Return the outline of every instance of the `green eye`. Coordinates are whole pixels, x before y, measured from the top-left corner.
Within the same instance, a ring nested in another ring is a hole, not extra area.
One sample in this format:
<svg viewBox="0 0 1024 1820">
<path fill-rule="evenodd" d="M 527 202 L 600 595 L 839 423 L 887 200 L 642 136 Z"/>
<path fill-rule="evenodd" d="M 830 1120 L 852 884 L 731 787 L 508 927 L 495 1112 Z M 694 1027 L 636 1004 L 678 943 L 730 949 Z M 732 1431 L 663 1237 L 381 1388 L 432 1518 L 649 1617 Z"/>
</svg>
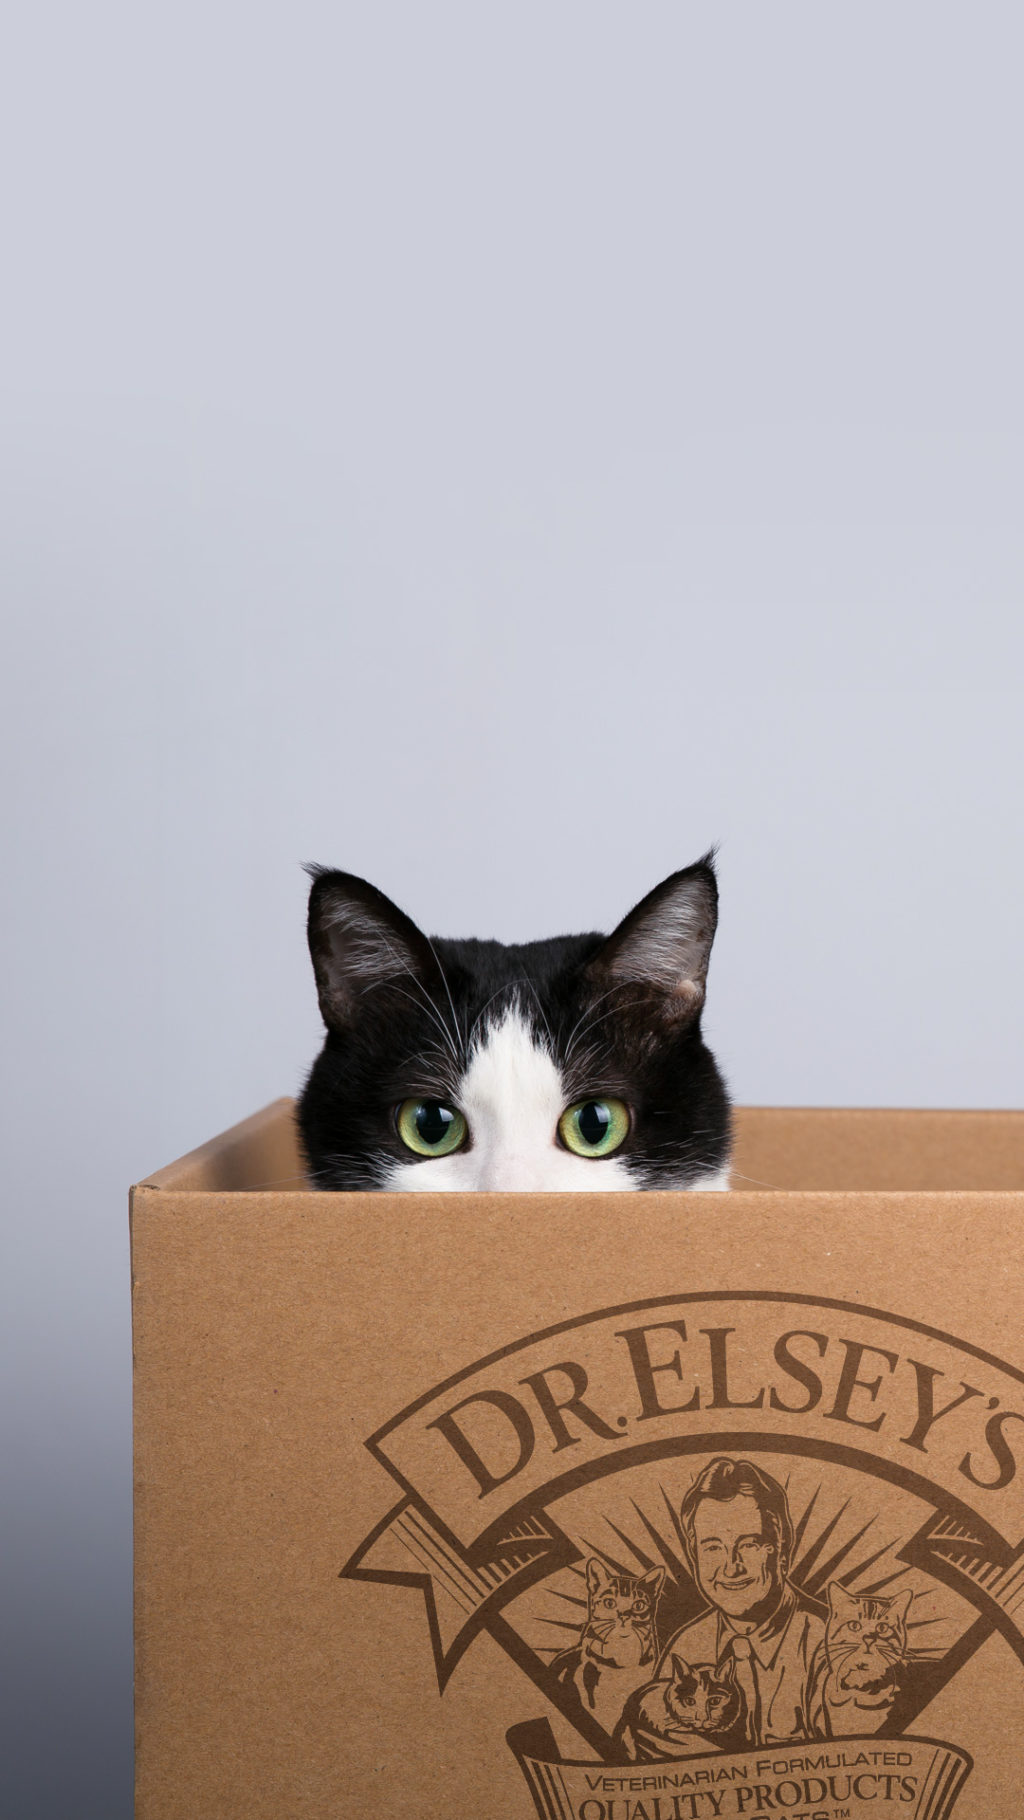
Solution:
<svg viewBox="0 0 1024 1820">
<path fill-rule="evenodd" d="M 591 1158 L 605 1157 L 615 1151 L 622 1145 L 629 1131 L 629 1113 L 624 1103 L 617 1099 L 593 1099 L 575 1103 L 562 1114 L 558 1124 L 558 1132 L 565 1147 L 575 1154 Z"/>
<path fill-rule="evenodd" d="M 467 1136 L 467 1125 L 461 1113 L 439 1101 L 430 1099 L 408 1099 L 399 1106 L 397 1114 L 397 1129 L 402 1142 L 416 1154 L 426 1157 L 439 1157 L 449 1154 L 461 1146 Z"/>
</svg>

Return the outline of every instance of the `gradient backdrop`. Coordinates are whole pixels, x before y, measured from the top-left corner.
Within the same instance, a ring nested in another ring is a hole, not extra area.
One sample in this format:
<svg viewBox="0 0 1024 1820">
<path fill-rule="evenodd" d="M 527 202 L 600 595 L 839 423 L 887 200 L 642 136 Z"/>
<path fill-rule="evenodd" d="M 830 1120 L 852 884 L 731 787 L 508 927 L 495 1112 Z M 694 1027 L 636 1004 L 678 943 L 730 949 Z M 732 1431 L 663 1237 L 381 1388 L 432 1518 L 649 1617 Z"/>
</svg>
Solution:
<svg viewBox="0 0 1024 1820">
<path fill-rule="evenodd" d="M 303 935 L 305 858 L 367 873 L 433 930 L 523 938 L 610 923 L 664 874 L 720 840 L 723 904 L 707 1027 L 743 1101 L 1008 1106 L 1024 1098 L 1021 1028 L 1024 280 L 1020 223 L 1022 13 L 1013 5 L 558 1 L 505 4 L 42 3 L 9 24 L 0 64 L 0 180 L 4 190 L 0 434 L 6 954 L 3 1424 L 3 1812 L 14 1820 L 125 1820 L 131 1810 L 128 1183 L 301 1081 L 319 1036 Z"/>
</svg>

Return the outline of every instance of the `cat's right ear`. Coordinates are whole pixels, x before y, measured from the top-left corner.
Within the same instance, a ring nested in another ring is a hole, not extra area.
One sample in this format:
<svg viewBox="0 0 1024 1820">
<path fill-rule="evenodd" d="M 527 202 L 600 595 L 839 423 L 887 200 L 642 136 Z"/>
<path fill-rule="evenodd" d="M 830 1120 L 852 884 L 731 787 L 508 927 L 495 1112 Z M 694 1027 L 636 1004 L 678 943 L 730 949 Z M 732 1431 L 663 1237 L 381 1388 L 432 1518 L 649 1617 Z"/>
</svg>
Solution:
<svg viewBox="0 0 1024 1820">
<path fill-rule="evenodd" d="M 693 1671 L 688 1663 L 681 1657 L 673 1653 L 671 1659 L 674 1681 L 681 1682 L 693 1676 Z"/>
<path fill-rule="evenodd" d="M 913 1589 L 906 1588 L 890 1600 L 889 1611 L 890 1620 L 901 1626 L 906 1627 L 908 1612 L 914 1597 Z"/>
<path fill-rule="evenodd" d="M 703 1004 L 708 963 L 717 925 L 718 894 L 713 851 L 699 861 L 664 880 L 632 909 L 589 962 L 589 969 L 604 985 L 635 985 L 661 996 L 666 1010 L 677 1017 L 695 1015 Z"/>
<path fill-rule="evenodd" d="M 658 1599 L 662 1591 L 666 1576 L 666 1568 L 662 1566 L 650 1570 L 641 1577 L 640 1583 L 647 1591 L 649 1597 L 653 1603 Z"/>
<path fill-rule="evenodd" d="M 395 904 L 369 882 L 348 873 L 312 866 L 307 868 L 312 878 L 308 915 L 308 938 L 321 1012 L 328 1028 L 345 1027 L 357 1013 L 363 995 L 381 983 L 409 980 L 425 983 L 437 972 L 437 963 L 429 940 Z"/>
</svg>

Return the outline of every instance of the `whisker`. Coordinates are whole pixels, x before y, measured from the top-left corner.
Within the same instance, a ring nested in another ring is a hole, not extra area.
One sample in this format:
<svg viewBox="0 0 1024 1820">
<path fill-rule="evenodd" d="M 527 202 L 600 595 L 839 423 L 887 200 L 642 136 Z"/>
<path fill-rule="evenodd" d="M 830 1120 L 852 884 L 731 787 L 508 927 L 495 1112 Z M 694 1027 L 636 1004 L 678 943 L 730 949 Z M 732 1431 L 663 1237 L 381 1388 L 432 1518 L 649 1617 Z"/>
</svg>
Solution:
<svg viewBox="0 0 1024 1820">
<path fill-rule="evenodd" d="M 467 1039 L 467 1045 L 471 1044 L 475 1036 L 476 1030 L 492 1004 L 505 993 L 510 993 L 522 987 L 528 988 L 535 998 L 538 1010 L 545 1029 L 551 1054 L 555 1051 L 554 1037 L 537 987 L 534 981 L 525 974 L 504 982 L 489 997 L 474 1020 Z"/>
<path fill-rule="evenodd" d="M 447 1025 L 425 988 L 412 969 L 402 964 L 402 970 L 408 974 L 420 991 L 422 999 L 422 1007 L 426 1010 L 441 1033 L 457 1067 L 460 1065 L 460 1059 Z M 365 990 L 371 990 L 378 986 L 386 986 L 406 997 L 411 1003 L 419 1005 L 419 1001 L 409 992 L 396 984 L 393 977 L 389 977 L 373 983 Z"/>
<path fill-rule="evenodd" d="M 538 988 L 533 980 L 524 975 L 521 982 L 529 987 L 536 1001 L 538 1009 L 546 1031 L 551 1051 L 554 1052 L 554 1041 L 549 1021 L 545 1012 Z"/>
<path fill-rule="evenodd" d="M 452 1014 L 453 1026 L 453 1033 L 456 1045 L 461 1046 L 464 1056 L 465 1050 L 465 1040 L 459 1026 L 457 1013 L 449 983 L 433 942 L 428 936 L 427 941 L 441 977 Z"/>
<path fill-rule="evenodd" d="M 588 1015 L 592 1012 L 606 999 L 611 996 L 615 988 L 609 988 L 589 1005 L 585 1009 L 571 1031 L 567 1042 L 564 1059 L 567 1064 L 571 1057 L 575 1041 L 581 1025 L 585 1025 Z M 585 1035 L 589 1026 L 581 1033 Z"/>
<path fill-rule="evenodd" d="M 453 1100 L 457 1099 L 462 1077 L 461 1069 L 452 1065 L 449 1048 L 433 1043 L 406 1055 L 399 1066 L 402 1071 L 406 1071 L 412 1080 L 420 1080 L 422 1088 L 426 1087 L 421 1078 L 429 1065 L 436 1067 L 438 1080 Z"/>
<path fill-rule="evenodd" d="M 729 1169 L 730 1178 L 751 1183 L 757 1186 L 775 1190 L 781 1190 L 781 1185 L 767 1182 L 760 1179 L 751 1177 L 740 1172 L 732 1168 Z"/>
<path fill-rule="evenodd" d="M 589 1024 L 585 1026 L 582 1035 L 587 1035 L 600 1024 L 615 1015 L 615 1007 L 612 1006 L 598 1017 L 594 1017 Z M 565 1060 L 567 1065 L 572 1052 L 572 1044 L 566 1053 Z M 603 995 L 603 997 L 611 996 L 610 992 Z M 597 1003 L 602 1002 L 598 999 Z"/>
<path fill-rule="evenodd" d="M 397 964 L 400 972 L 406 973 L 420 992 L 425 1006 L 431 1014 L 451 1045 L 453 1057 L 457 1064 L 459 1059 L 456 1043 L 461 1040 L 456 1021 L 454 1040 L 438 1008 L 434 1003 L 420 978 L 404 959 L 385 938 L 384 944 L 385 950 Z M 427 938 L 443 981 L 449 1000 L 452 1004 L 453 1018 L 455 1013 L 447 980 L 432 944 Z M 389 984 L 393 983 L 389 975 L 374 984 Z"/>
<path fill-rule="evenodd" d="M 505 982 L 492 993 L 481 1009 L 474 1021 L 468 1035 L 467 1044 L 472 1044 L 479 1024 L 494 1001 L 510 990 L 517 982 Z"/>
</svg>

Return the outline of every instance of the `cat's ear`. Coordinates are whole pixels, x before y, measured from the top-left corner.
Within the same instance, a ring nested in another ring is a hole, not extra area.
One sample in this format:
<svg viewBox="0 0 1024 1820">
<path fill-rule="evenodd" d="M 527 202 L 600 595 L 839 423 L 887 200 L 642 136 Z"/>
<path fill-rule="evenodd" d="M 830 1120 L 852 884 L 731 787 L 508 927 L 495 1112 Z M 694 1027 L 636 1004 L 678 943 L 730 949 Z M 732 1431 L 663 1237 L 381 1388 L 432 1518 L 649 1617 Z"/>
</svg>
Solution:
<svg viewBox="0 0 1024 1820">
<path fill-rule="evenodd" d="M 637 985 L 662 995 L 667 1009 L 676 1014 L 691 1015 L 699 1010 L 704 1000 L 708 962 L 717 925 L 718 892 L 712 852 L 662 882 L 629 912 L 588 964 L 591 972 L 605 984 Z"/>
<path fill-rule="evenodd" d="M 357 1012 L 362 995 L 384 982 L 405 980 L 411 988 L 437 978 L 438 968 L 431 944 L 413 922 L 379 890 L 361 878 L 343 872 L 313 867 L 308 916 L 308 937 L 322 1015 L 329 1029 L 346 1025 Z"/>
<path fill-rule="evenodd" d="M 681 1682 L 689 1678 L 694 1678 L 694 1672 L 688 1663 L 681 1657 L 673 1653 L 671 1659 L 673 1678 L 676 1682 Z"/>
<path fill-rule="evenodd" d="M 731 1685 L 735 1684 L 736 1668 L 736 1658 L 731 1652 L 724 1662 L 715 1669 L 715 1676 L 722 1684 Z"/>
<path fill-rule="evenodd" d="M 652 1606 L 659 1597 L 663 1587 L 666 1575 L 666 1569 L 662 1566 L 651 1570 L 642 1576 L 639 1583 L 647 1590 Z"/>
<path fill-rule="evenodd" d="M 840 1582 L 834 1580 L 829 1583 L 828 1590 L 830 1610 L 833 1619 L 844 1621 L 859 1613 L 859 1603 L 855 1596 L 850 1595 Z"/>
<path fill-rule="evenodd" d="M 912 1589 L 906 1588 L 900 1593 L 892 1597 L 889 1601 L 889 1611 L 887 1615 L 895 1623 L 905 1628 L 910 1606 L 913 1600 L 914 1594 Z"/>
<path fill-rule="evenodd" d="M 588 1591 L 592 1596 L 598 1595 L 612 1582 L 613 1576 L 602 1561 L 596 1557 L 590 1557 L 586 1564 L 586 1580 Z"/>
</svg>

